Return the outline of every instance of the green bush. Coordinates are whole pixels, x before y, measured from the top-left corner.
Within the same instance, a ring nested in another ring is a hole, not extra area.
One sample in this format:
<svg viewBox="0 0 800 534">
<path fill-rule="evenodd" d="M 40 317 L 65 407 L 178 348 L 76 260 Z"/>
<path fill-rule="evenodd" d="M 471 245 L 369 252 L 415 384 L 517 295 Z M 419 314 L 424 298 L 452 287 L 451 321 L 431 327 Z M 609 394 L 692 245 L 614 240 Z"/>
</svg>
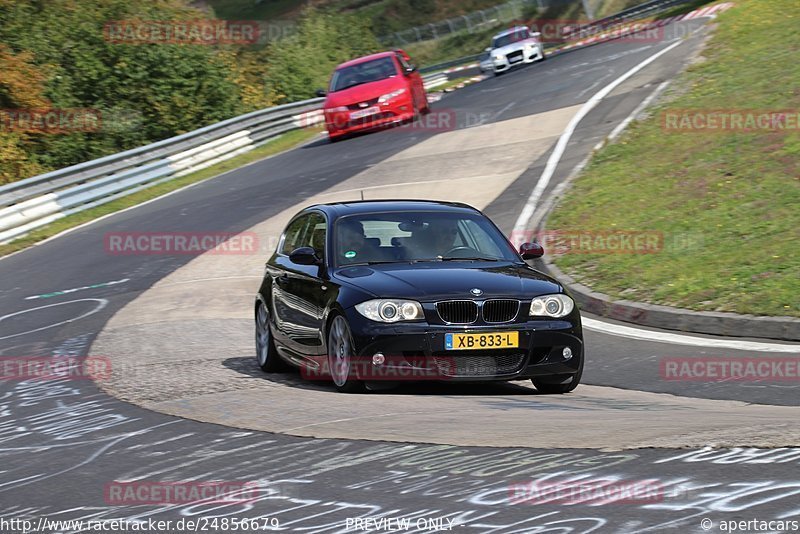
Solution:
<svg viewBox="0 0 800 534">
<path fill-rule="evenodd" d="M 371 30 L 370 23 L 362 18 L 347 14 L 334 14 L 309 8 L 301 17 L 295 34 L 274 44 L 270 51 L 267 69 L 270 75 L 267 81 L 272 100 L 278 102 L 290 102 L 313 97 L 315 89 L 326 87 L 331 73 L 339 63 L 380 50 L 380 46 Z"/>
<path fill-rule="evenodd" d="M 243 111 L 239 88 L 233 80 L 232 69 L 215 47 L 183 44 L 116 44 L 104 39 L 103 29 L 108 22 L 122 20 L 179 20 L 207 18 L 205 14 L 186 7 L 176 0 L 156 2 L 131 2 L 127 0 L 50 0 L 43 2 L 33 0 L 7 1 L 0 1 L 0 41 L 13 52 L 30 52 L 33 63 L 47 73 L 43 94 L 51 108 L 93 108 L 100 111 L 102 126 L 98 131 L 86 133 L 29 135 L 25 147 L 29 159 L 45 169 L 59 168 L 162 139 L 231 117 Z"/>
</svg>

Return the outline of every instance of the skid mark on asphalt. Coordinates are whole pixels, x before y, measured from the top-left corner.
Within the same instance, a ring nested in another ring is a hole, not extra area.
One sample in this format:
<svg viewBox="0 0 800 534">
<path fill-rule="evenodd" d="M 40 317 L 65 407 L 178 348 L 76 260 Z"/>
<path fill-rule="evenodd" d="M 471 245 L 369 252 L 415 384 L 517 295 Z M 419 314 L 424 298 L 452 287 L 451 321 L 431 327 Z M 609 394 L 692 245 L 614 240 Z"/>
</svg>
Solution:
<svg viewBox="0 0 800 534">
<path fill-rule="evenodd" d="M 408 532 L 427 532 L 433 519 L 482 533 L 507 534 L 569 528 L 569 532 L 614 531 L 654 531 L 670 527 L 686 530 L 707 515 L 715 520 L 733 511 L 754 516 L 789 518 L 798 514 L 800 449 L 788 447 L 771 450 L 748 448 L 610 452 L 521 448 L 471 448 L 454 446 L 297 439 L 194 425 L 184 421 L 144 421 L 134 413 L 123 416 L 115 399 L 88 393 L 67 380 L 0 384 L 0 458 L 4 512 L 23 519 L 127 519 L 145 524 L 149 520 L 248 517 L 277 519 L 282 530 L 293 532 L 347 532 L 347 519 L 390 516 L 428 519 Z M 207 502 L 114 505 L 104 502 L 104 486 L 113 481 L 165 481 L 239 480 L 258 488 L 254 499 Z M 649 479 L 660 488 L 657 498 L 645 503 L 628 502 L 623 492 L 600 493 L 603 498 L 566 504 L 532 493 L 522 500 L 514 488 L 561 483 L 618 485 Z M 52 351 L 54 357 L 82 354 L 89 337 L 80 335 L 61 344 Z M 55 487 L 80 488 L 43 502 L 39 497 Z M 755 475 L 737 477 L 736 473 L 749 468 Z M 103 476 L 84 477 L 81 468 Z M 535 426 L 543 428 L 549 423 L 538 419 Z M 573 436 L 571 442 L 584 444 Z"/>
<path fill-rule="evenodd" d="M 44 504 L 21 504 L 29 493 L 69 480 L 63 474 L 45 482 L 33 480 L 10 493 L 4 511 L 17 517 L 96 520 L 125 518 L 133 521 L 195 519 L 205 516 L 277 520 L 281 530 L 293 532 L 348 532 L 347 521 L 354 518 L 401 517 L 413 521 L 409 532 L 428 532 L 432 519 L 480 533 L 505 534 L 524 532 L 567 531 L 574 533 L 652 531 L 672 527 L 687 531 L 706 515 L 716 519 L 729 512 L 786 519 L 798 513 L 796 499 L 800 486 L 792 472 L 800 463 L 800 449 L 759 450 L 754 449 L 612 452 L 519 449 L 497 450 L 443 446 L 270 439 L 254 433 L 207 429 L 200 436 L 185 422 L 127 432 L 111 440 L 71 442 L 72 447 L 94 450 L 93 467 L 107 474 L 108 481 L 211 480 L 246 480 L 259 490 L 247 502 L 219 499 L 212 503 L 156 503 L 126 506 L 110 505 L 103 501 L 103 480 Z M 570 485 L 621 486 L 648 480 L 660 488 L 656 497 L 645 502 L 630 502 L 629 494 L 613 491 L 593 493 L 593 500 L 583 495 L 568 505 L 545 493 L 520 495 L 517 489 L 559 484 Z M 44 462 L 60 464 L 63 472 L 77 461 L 69 455 L 55 456 L 50 449 L 0 452 L 3 460 L 14 461 L 21 454 L 38 459 L 17 476 L 34 480 Z M 721 479 L 732 472 L 730 467 L 759 469 L 746 484 L 736 477 Z M 346 501 L 331 495 L 347 495 Z M 417 518 L 427 520 L 415 526 Z"/>
</svg>

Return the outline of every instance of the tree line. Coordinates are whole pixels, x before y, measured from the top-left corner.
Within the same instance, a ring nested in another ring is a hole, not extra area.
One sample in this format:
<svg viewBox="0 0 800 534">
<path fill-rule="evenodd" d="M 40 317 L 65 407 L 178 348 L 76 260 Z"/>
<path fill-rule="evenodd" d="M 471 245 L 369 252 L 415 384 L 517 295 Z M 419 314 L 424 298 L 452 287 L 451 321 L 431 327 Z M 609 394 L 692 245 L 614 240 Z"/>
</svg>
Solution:
<svg viewBox="0 0 800 534">
<path fill-rule="evenodd" d="M 174 136 L 247 112 L 282 103 L 313 97 L 314 89 L 325 86 L 335 64 L 379 49 L 370 21 L 354 15 L 311 9 L 304 11 L 290 35 L 272 42 L 203 44 L 176 42 L 124 42 L 109 38 L 108 25 L 117 22 L 186 21 L 193 24 L 213 16 L 190 6 L 187 0 L 160 0 L 149 2 L 131 2 L 127 0 L 0 0 L 0 183 L 6 183 Z M 89 110 L 99 118 L 89 126 L 72 111 Z M 32 127 L 32 116 L 41 120 L 47 110 L 60 110 L 46 117 L 43 128 Z"/>
</svg>

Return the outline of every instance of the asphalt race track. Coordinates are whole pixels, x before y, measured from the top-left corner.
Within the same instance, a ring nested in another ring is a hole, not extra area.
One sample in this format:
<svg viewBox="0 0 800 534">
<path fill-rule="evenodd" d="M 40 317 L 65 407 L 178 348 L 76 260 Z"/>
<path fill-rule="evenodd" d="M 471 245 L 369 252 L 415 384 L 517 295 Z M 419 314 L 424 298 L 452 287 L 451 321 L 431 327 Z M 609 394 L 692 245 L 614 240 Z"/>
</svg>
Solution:
<svg viewBox="0 0 800 534">
<path fill-rule="evenodd" d="M 329 384 L 302 380 L 298 374 L 261 375 L 253 356 L 252 302 L 264 264 L 289 216 L 311 202 L 366 198 L 422 198 L 465 201 L 478 206 L 510 234 L 570 118 L 598 91 L 667 47 L 680 43 L 619 85 L 579 124 L 542 198 L 557 188 L 602 140 L 664 82 L 672 79 L 695 56 L 707 32 L 707 18 L 671 25 L 661 42 L 614 41 L 571 52 L 444 96 L 425 125 L 397 128 L 332 144 L 322 139 L 90 224 L 0 260 L 0 357 L 106 358 L 113 372 L 99 380 L 0 381 L 0 520 L 28 519 L 42 532 L 78 532 L 87 526 L 55 526 L 38 521 L 120 519 L 145 522 L 141 530 L 156 531 L 148 521 L 173 521 L 167 530 L 232 530 L 212 518 L 260 519 L 266 530 L 315 533 L 384 531 L 364 519 L 406 518 L 411 532 L 459 531 L 485 533 L 672 532 L 718 532 L 720 520 L 800 520 L 800 446 L 797 410 L 800 388 L 796 382 L 701 382 L 664 380 L 659 371 L 663 358 L 712 357 L 772 358 L 800 354 L 800 345 L 760 340 L 727 339 L 638 329 L 634 338 L 613 324 L 587 316 L 584 385 L 565 397 L 538 395 L 529 384 L 483 385 L 417 384 L 364 396 L 337 394 Z M 254 231 L 260 240 L 258 255 L 114 255 L 107 252 L 104 236 L 116 232 L 239 232 Z M 241 481 L 258 487 L 255 498 L 203 504 L 120 503 L 109 498 L 108 486 L 116 481 Z M 621 484 L 653 483 L 660 489 L 651 500 L 626 497 L 574 502 L 514 500 L 514 487 L 535 481 L 577 482 L 601 479 Z M 189 528 L 178 520 L 206 520 L 205 528 Z M 0 522 L 0 533 L 24 531 Z"/>
</svg>

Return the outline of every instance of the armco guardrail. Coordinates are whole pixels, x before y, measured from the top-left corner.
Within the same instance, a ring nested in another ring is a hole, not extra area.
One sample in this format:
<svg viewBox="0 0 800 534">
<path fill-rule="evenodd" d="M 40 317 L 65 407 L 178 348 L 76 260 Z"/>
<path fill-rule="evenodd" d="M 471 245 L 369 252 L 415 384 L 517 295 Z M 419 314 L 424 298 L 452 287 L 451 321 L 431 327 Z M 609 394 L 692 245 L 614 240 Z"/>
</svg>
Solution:
<svg viewBox="0 0 800 534">
<path fill-rule="evenodd" d="M 433 65 L 421 68 L 420 72 L 424 74 L 441 71 L 448 68 L 479 60 L 484 54 L 478 54 L 476 55 L 468 56 Z"/>
<path fill-rule="evenodd" d="M 566 40 L 575 41 L 601 33 L 614 26 L 653 15 L 679 5 L 693 1 L 691 0 L 652 0 L 609 16 L 572 28 L 570 32 L 564 36 Z M 420 72 L 439 72 L 451 67 L 474 63 L 481 60 L 486 54 L 482 53 L 475 55 L 467 56 L 422 68 Z M 545 43 L 545 49 L 557 48 L 563 45 L 555 43 Z M 533 20 L 531 26 L 536 30 L 537 22 Z"/>
<path fill-rule="evenodd" d="M 37 228 L 63 217 L 110 201 L 173 178 L 201 169 L 250 150 L 281 134 L 323 120 L 319 109 L 322 99 L 318 98 L 257 111 L 161 141 L 16 182 L 0 187 L 0 242 L 7 242 Z"/>
<path fill-rule="evenodd" d="M 619 12 L 604 18 L 592 21 L 592 22 L 575 27 L 566 37 L 570 39 L 579 39 L 591 36 L 595 34 L 606 30 L 619 24 L 643 18 L 691 1 L 693 0 L 651 0 Z"/>
<path fill-rule="evenodd" d="M 64 217 L 111 201 L 174 178 L 199 170 L 253 149 L 286 132 L 323 122 L 321 109 L 322 97 L 253 112 L 158 142 L 12 183 L 0 187 L 0 243 L 6 243 L 42 226 Z M 426 89 L 448 82 L 446 75 L 435 73 L 424 77 Z"/>
</svg>

